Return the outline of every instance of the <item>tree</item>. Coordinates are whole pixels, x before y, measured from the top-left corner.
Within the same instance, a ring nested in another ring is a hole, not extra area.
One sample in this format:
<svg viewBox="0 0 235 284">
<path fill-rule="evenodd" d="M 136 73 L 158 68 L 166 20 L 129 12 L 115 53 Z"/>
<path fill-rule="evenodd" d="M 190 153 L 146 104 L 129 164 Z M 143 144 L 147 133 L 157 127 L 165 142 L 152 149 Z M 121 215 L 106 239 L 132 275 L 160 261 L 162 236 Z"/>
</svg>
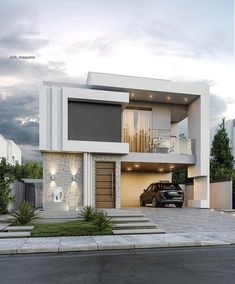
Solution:
<svg viewBox="0 0 235 284">
<path fill-rule="evenodd" d="M 14 176 L 16 180 L 24 179 L 25 178 L 38 179 L 42 178 L 43 174 L 43 172 L 41 164 L 37 161 L 26 161 L 25 163 L 21 165 L 17 164 L 13 167 L 12 173 Z"/>
<path fill-rule="evenodd" d="M 224 117 L 215 135 L 212 143 L 210 165 L 210 171 L 211 179 L 215 179 L 214 180 L 218 179 L 231 178 L 233 174 L 234 157 L 233 156 L 231 151 L 230 142 L 225 126 L 225 120 Z"/>
<path fill-rule="evenodd" d="M 14 200 L 14 196 L 13 198 L 12 191 L 10 185 L 13 182 L 14 178 L 11 173 L 12 171 L 12 167 L 11 165 L 7 163 L 5 159 L 2 159 L 0 163 L 0 214 L 7 214 L 8 212 L 8 207 Z"/>
</svg>

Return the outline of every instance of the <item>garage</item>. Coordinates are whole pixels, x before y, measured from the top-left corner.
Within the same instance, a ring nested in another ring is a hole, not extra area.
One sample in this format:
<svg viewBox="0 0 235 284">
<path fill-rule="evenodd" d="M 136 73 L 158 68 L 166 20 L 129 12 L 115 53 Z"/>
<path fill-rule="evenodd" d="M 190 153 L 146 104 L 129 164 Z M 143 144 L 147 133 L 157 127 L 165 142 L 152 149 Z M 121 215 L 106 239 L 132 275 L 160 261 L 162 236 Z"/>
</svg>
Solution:
<svg viewBox="0 0 235 284">
<path fill-rule="evenodd" d="M 139 207 L 139 199 L 140 195 L 143 191 L 143 189 L 147 188 L 151 183 L 159 181 L 171 181 L 171 173 L 161 172 L 164 170 L 160 164 L 156 164 L 138 163 L 122 163 L 121 182 L 121 207 Z"/>
</svg>

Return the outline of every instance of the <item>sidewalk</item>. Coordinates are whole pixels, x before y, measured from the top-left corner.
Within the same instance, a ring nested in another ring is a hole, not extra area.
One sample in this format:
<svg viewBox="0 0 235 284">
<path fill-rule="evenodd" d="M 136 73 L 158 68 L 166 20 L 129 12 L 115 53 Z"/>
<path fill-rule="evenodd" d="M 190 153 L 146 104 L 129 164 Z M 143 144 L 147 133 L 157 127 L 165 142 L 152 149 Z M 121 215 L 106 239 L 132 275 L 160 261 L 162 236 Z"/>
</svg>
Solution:
<svg viewBox="0 0 235 284">
<path fill-rule="evenodd" d="M 147 248 L 157 248 L 180 247 L 197 246 L 226 245 L 235 244 L 235 231 L 230 232 L 210 232 L 188 233 L 170 233 L 166 234 L 132 235 L 119 235 L 97 236 L 60 237 L 29 238 L 7 239 L 0 239 L 0 254 L 14 254 L 37 253 L 47 253 L 51 252 L 56 253 L 64 252 L 108 250 L 134 249 Z"/>
</svg>

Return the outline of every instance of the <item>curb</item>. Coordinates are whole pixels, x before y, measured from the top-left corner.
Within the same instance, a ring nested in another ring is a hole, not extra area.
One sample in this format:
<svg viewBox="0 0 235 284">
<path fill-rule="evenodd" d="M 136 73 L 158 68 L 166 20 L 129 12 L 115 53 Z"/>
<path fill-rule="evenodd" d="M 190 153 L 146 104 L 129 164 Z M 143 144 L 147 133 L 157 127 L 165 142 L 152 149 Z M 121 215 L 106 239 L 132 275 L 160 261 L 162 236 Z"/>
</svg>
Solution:
<svg viewBox="0 0 235 284">
<path fill-rule="evenodd" d="M 53 253 L 76 252 L 93 251 L 116 250 L 126 250 L 158 248 L 194 247 L 231 245 L 235 243 L 235 237 L 231 238 L 231 234 L 227 233 L 227 238 L 225 233 L 220 234 L 210 233 L 198 233 L 198 235 L 188 234 L 190 233 L 174 234 L 170 234 L 158 235 L 154 234 L 142 235 L 119 235 L 97 236 L 54 237 L 34 238 L 3 239 L 0 240 L 0 255 L 9 254 L 13 255 L 20 254 L 45 253 Z M 230 240 L 228 239 L 230 234 Z"/>
</svg>

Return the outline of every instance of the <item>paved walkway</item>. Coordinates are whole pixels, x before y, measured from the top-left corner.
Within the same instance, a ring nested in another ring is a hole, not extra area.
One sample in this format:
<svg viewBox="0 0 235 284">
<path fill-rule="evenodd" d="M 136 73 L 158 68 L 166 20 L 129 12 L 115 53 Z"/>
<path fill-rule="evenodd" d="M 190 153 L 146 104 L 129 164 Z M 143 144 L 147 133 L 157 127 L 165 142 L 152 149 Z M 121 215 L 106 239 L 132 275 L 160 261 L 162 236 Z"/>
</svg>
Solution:
<svg viewBox="0 0 235 284">
<path fill-rule="evenodd" d="M 220 211 L 207 209 L 185 208 L 174 208 L 176 207 L 168 208 L 154 208 L 149 206 L 149 207 L 126 209 L 125 210 L 137 213 L 143 213 L 152 222 L 157 224 L 160 229 L 162 229 L 168 233 L 188 233 L 195 232 L 193 233 L 202 232 L 226 232 L 235 231 L 235 218 L 232 214 L 226 213 L 221 213 Z"/>
<path fill-rule="evenodd" d="M 61 237 L 39 238 L 4 239 L 0 240 L 0 254 L 10 254 L 33 253 L 52 252 L 56 253 L 78 251 L 125 249 L 152 248 L 162 247 L 197 246 L 220 245 L 226 245 L 235 244 L 235 217 L 231 214 L 204 209 L 174 208 L 160 208 L 144 207 L 146 208 L 125 209 L 117 210 L 121 212 L 144 213 L 151 221 L 156 223 L 158 227 L 166 231 L 166 234 L 130 235 L 91 236 L 85 237 Z"/>
</svg>

